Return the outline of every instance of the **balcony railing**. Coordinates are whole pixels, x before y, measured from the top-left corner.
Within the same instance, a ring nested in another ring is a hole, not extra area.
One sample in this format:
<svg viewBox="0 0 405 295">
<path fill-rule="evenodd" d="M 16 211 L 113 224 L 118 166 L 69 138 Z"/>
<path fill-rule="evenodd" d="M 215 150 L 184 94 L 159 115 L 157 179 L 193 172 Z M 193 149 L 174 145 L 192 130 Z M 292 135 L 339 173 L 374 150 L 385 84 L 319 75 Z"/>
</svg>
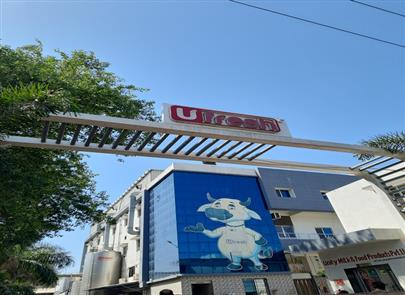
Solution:
<svg viewBox="0 0 405 295">
<path fill-rule="evenodd" d="M 312 271 L 303 263 L 288 263 L 288 265 L 290 269 L 291 272 L 296 273 L 309 273 Z"/>
<path fill-rule="evenodd" d="M 282 239 L 310 240 L 324 240 L 322 239 L 329 240 L 334 240 L 336 239 L 336 235 L 321 237 L 316 233 L 278 233 L 279 238 Z"/>
<path fill-rule="evenodd" d="M 330 249 L 342 246 L 366 243 L 376 241 L 402 240 L 405 236 L 401 229 L 375 229 L 365 229 L 353 232 L 321 238 L 315 234 L 297 234 L 296 244 L 288 242 L 290 251 L 293 253 L 300 252 L 316 252 L 322 250 Z M 294 241 L 292 240 L 284 240 L 287 241 Z"/>
</svg>

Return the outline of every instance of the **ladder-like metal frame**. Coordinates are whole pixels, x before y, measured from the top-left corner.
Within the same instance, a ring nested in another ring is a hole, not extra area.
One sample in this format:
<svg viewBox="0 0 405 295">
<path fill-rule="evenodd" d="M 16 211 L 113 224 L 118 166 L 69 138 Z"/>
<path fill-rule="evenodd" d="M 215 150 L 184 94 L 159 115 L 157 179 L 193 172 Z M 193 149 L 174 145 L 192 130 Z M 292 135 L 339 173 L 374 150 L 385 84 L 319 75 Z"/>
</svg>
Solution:
<svg viewBox="0 0 405 295">
<path fill-rule="evenodd" d="M 303 163 L 287 161 L 273 161 L 261 157 L 266 153 L 277 146 L 281 146 L 363 154 L 371 154 L 385 156 L 392 156 L 389 152 L 359 145 L 354 145 L 277 136 L 267 133 L 242 130 L 226 129 L 187 124 L 155 122 L 87 114 L 56 114 L 43 119 L 44 127 L 40 138 L 16 136 L 8 136 L 1 143 L 17 146 L 71 150 L 126 155 L 200 161 L 207 163 L 225 163 L 256 166 L 275 167 L 291 169 L 304 169 L 352 174 L 352 170 L 348 167 L 334 165 Z"/>
<path fill-rule="evenodd" d="M 372 182 L 384 190 L 400 213 L 405 219 L 405 161 L 404 154 L 395 155 L 383 150 L 364 146 L 277 136 L 264 132 L 220 128 L 178 123 L 156 122 L 86 114 L 55 114 L 43 119 L 43 129 L 40 137 L 6 136 L 0 143 L 4 145 L 67 150 L 137 156 L 199 161 L 206 163 L 222 163 L 292 169 L 311 170 L 326 172 L 342 173 L 360 176 Z M 376 157 L 352 167 L 332 165 L 270 160 L 261 156 L 278 146 L 290 147 L 341 152 L 356 154 L 368 154 Z"/>
</svg>

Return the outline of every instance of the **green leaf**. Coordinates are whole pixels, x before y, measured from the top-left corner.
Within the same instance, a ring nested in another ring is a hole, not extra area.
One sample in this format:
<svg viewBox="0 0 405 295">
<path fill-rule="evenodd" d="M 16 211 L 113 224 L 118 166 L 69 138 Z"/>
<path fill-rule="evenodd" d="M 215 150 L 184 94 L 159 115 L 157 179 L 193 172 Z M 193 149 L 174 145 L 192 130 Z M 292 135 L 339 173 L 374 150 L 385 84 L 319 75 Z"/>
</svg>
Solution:
<svg viewBox="0 0 405 295">
<path fill-rule="evenodd" d="M 86 164 L 83 155 L 69 151 L 35 149 L 16 147 L 0 149 L 0 294 L 32 294 L 32 286 L 39 283 L 50 284 L 56 280 L 53 272 L 71 262 L 61 250 L 45 247 L 33 248 L 33 244 L 48 236 L 58 235 L 61 230 L 69 231 L 84 224 L 104 220 L 107 196 L 105 192 L 97 191 L 93 173 Z M 79 112 L 151 120 L 157 120 L 153 102 L 140 99 L 136 95 L 147 89 L 125 84 L 123 80 L 108 70 L 109 64 L 98 59 L 94 53 L 77 50 L 68 53 L 57 50 L 53 56 L 44 56 L 41 42 L 37 43 L 14 49 L 0 44 L 0 138 L 5 135 L 40 136 L 42 128 L 41 118 L 57 112 Z M 67 125 L 65 139 L 70 139 L 75 129 Z M 50 128 L 50 136 L 56 136 L 57 128 Z M 79 137 L 83 138 L 86 134 L 86 130 Z"/>
<path fill-rule="evenodd" d="M 405 132 L 401 131 L 402 132 L 393 132 L 382 135 L 379 135 L 367 140 L 362 141 L 362 144 L 371 147 L 376 148 L 383 149 L 393 154 L 405 154 Z M 356 155 L 361 161 L 370 159 L 374 157 L 373 155 L 366 154 Z"/>
</svg>

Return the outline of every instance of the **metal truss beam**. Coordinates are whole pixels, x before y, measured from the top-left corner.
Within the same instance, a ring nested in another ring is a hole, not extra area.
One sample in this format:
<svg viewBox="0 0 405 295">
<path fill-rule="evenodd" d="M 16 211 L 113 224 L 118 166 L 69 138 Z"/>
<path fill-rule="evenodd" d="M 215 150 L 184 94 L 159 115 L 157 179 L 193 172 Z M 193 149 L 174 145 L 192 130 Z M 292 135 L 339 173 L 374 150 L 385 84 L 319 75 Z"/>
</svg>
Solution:
<svg viewBox="0 0 405 295">
<path fill-rule="evenodd" d="M 42 133 L 39 138 L 16 136 L 9 136 L 1 140 L 1 144 L 39 148 L 56 149 L 151 157 L 199 161 L 209 163 L 223 163 L 255 166 L 274 167 L 290 169 L 312 170 L 337 173 L 356 174 L 358 169 L 333 165 L 302 163 L 286 161 L 277 161 L 260 158 L 261 156 L 275 147 L 280 146 L 349 153 L 354 154 L 370 154 L 378 156 L 385 156 L 405 160 L 403 155 L 393 155 L 386 151 L 364 146 L 277 136 L 268 133 L 210 127 L 198 125 L 147 121 L 87 114 L 56 114 L 43 119 L 44 125 Z M 358 166 L 361 171 L 373 166 L 386 162 L 385 157 L 379 157 L 377 162 L 370 163 Z M 154 139 L 156 134 L 160 134 L 159 138 Z M 52 130 L 57 130 L 55 134 Z"/>
<path fill-rule="evenodd" d="M 53 140 L 42 143 L 40 139 L 27 137 L 13 136 L 9 136 L 6 140 L 8 144 L 19 146 L 37 148 L 72 150 L 86 152 L 127 155 L 163 158 L 209 162 L 214 162 L 230 164 L 234 164 L 254 166 L 275 167 L 289 169 L 314 170 L 316 171 L 337 173 L 354 174 L 353 170 L 343 166 L 320 164 L 305 163 L 288 161 L 256 160 L 251 161 L 247 160 L 228 159 L 227 157 L 216 157 L 198 156 L 195 154 L 186 155 L 186 153 L 180 152 L 176 154 L 169 152 L 162 153 L 162 150 L 157 149 L 153 152 L 146 150 L 137 151 L 137 149 L 125 150 L 124 146 L 117 146 L 114 150 L 111 144 L 106 144 L 100 149 L 96 143 L 91 143 L 87 146 L 82 143 L 76 143 L 75 145 L 71 145 L 69 141 L 63 141 L 59 144 L 55 144 Z"/>
<path fill-rule="evenodd" d="M 117 129 L 140 130 L 150 132 L 163 133 L 220 139 L 247 142 L 251 142 L 290 147 L 341 152 L 357 154 L 370 154 L 378 156 L 382 156 L 397 157 L 405 161 L 405 155 L 394 155 L 384 150 L 360 145 L 347 144 L 332 142 L 302 139 L 270 135 L 268 133 L 247 131 L 243 130 L 222 129 L 188 124 L 154 122 L 150 121 L 130 119 L 115 117 L 110 117 L 98 115 L 84 114 L 70 115 L 72 114 L 56 114 L 43 119 L 44 121 L 73 124 L 77 124 L 103 127 L 109 127 Z"/>
</svg>

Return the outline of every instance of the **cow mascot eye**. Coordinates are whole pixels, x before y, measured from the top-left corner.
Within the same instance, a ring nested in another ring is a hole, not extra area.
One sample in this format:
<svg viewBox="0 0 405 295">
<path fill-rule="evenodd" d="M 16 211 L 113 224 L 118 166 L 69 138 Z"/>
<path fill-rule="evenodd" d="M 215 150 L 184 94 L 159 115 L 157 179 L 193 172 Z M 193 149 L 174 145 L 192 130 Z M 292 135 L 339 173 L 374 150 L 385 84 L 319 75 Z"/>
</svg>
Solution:
<svg viewBox="0 0 405 295">
<path fill-rule="evenodd" d="M 230 210 L 234 210 L 235 208 L 235 206 L 231 204 L 229 205 L 228 206 L 229 211 Z"/>
</svg>

